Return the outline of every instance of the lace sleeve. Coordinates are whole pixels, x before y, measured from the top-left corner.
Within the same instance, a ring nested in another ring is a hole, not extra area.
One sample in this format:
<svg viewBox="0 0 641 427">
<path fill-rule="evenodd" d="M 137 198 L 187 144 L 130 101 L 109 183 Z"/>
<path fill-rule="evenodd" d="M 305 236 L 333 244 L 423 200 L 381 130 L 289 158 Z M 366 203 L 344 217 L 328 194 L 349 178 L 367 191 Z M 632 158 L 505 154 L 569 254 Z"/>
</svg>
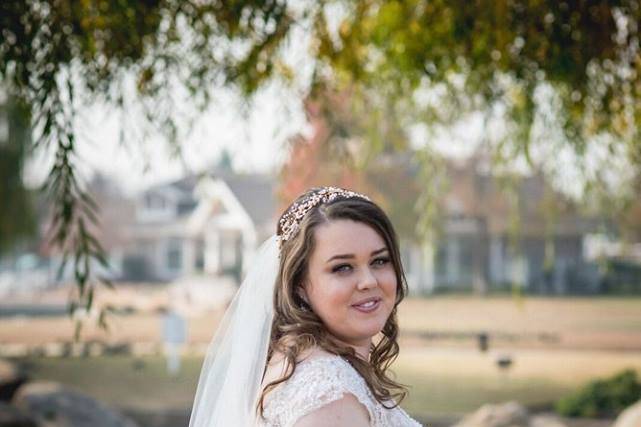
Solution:
<svg viewBox="0 0 641 427">
<path fill-rule="evenodd" d="M 267 395 L 264 413 L 266 426 L 291 427 L 299 419 L 323 406 L 340 399 L 346 394 L 351 393 L 366 407 L 372 421 L 375 417 L 375 409 L 367 393 L 367 386 L 363 379 L 350 367 L 348 363 L 338 356 L 318 358 L 301 362 L 290 379 L 279 386 Z"/>
</svg>

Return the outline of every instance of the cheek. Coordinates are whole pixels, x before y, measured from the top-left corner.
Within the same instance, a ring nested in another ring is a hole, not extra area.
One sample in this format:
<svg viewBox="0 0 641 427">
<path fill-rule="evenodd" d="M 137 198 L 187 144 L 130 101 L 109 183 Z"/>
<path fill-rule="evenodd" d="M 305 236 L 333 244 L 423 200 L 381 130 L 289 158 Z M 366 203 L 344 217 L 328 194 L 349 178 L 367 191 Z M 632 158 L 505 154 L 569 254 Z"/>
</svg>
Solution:
<svg viewBox="0 0 641 427">
<path fill-rule="evenodd" d="M 330 317 L 337 315 L 347 307 L 350 303 L 354 287 L 348 281 L 334 280 L 320 281 L 314 285 L 310 297 L 312 304 L 327 316 Z"/>
<path fill-rule="evenodd" d="M 392 299 L 395 301 L 396 297 L 397 285 L 397 281 L 395 272 L 392 268 L 384 270 L 379 278 L 379 283 L 384 294 L 388 299 Z"/>
</svg>

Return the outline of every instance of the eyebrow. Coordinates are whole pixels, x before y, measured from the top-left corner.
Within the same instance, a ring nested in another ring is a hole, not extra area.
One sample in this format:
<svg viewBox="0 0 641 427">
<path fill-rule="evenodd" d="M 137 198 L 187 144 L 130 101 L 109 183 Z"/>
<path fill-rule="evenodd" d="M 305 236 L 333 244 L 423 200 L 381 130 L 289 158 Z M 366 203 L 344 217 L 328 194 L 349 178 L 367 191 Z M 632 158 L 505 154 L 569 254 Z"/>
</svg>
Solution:
<svg viewBox="0 0 641 427">
<path fill-rule="evenodd" d="M 355 254 L 338 254 L 340 255 L 335 255 L 328 259 L 326 262 L 327 263 L 335 259 L 348 259 L 355 258 Z M 387 251 L 387 247 L 384 247 L 379 249 L 372 252 L 370 256 L 374 256 L 380 253 Z"/>
</svg>

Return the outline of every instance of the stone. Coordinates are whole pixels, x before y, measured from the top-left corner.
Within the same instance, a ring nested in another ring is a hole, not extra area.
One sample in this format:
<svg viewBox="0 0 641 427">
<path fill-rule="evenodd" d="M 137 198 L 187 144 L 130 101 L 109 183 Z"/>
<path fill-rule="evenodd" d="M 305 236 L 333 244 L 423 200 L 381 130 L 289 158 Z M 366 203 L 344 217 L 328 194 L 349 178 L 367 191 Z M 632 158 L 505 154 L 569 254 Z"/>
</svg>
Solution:
<svg viewBox="0 0 641 427">
<path fill-rule="evenodd" d="M 623 411 L 617 418 L 615 422 L 613 427 L 641 427 L 641 400 L 636 403 L 630 406 Z"/>
<path fill-rule="evenodd" d="M 28 380 L 27 376 L 23 371 L 13 364 L 5 360 L 0 359 L 0 401 L 4 401 L 7 402 L 11 400 L 18 388 Z"/>
<path fill-rule="evenodd" d="M 501 404 L 492 404 L 484 405 L 475 412 L 469 415 L 454 427 L 566 427 L 564 423 L 557 417 L 553 415 L 540 415 L 530 416 L 526 408 L 516 402 L 509 402 Z"/>
<path fill-rule="evenodd" d="M 100 402 L 86 395 L 59 384 L 51 382 L 39 382 L 25 384 L 19 389 L 14 398 L 13 403 L 19 409 L 30 414 L 40 425 L 48 427 L 138 427 L 135 422 Z"/>
<path fill-rule="evenodd" d="M 15 407 L 5 402 L 0 402 L 0 427 L 38 427 L 36 421 L 27 414 Z"/>
<path fill-rule="evenodd" d="M 454 427 L 529 427 L 529 418 L 528 411 L 521 405 L 516 402 L 509 402 L 501 404 L 488 404 L 483 406 L 473 413 L 467 416 Z"/>
<path fill-rule="evenodd" d="M 539 415 L 533 416 L 530 420 L 530 427 L 567 427 L 560 418 L 554 415 Z"/>
</svg>

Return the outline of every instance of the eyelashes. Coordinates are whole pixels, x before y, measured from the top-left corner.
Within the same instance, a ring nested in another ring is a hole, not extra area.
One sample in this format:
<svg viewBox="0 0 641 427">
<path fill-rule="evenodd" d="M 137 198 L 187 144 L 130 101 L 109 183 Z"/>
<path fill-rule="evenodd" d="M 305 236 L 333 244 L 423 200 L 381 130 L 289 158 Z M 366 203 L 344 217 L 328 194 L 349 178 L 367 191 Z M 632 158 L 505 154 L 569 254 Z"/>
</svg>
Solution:
<svg viewBox="0 0 641 427">
<path fill-rule="evenodd" d="M 376 259 L 372 262 L 378 265 L 384 265 L 390 262 L 390 258 L 388 257 L 381 257 Z"/>
<path fill-rule="evenodd" d="M 351 264 L 341 264 L 334 266 L 332 269 L 332 273 L 345 273 L 351 271 L 352 267 Z M 389 257 L 380 257 L 373 260 L 372 265 L 377 266 L 383 266 L 387 264 L 391 261 Z"/>
</svg>

